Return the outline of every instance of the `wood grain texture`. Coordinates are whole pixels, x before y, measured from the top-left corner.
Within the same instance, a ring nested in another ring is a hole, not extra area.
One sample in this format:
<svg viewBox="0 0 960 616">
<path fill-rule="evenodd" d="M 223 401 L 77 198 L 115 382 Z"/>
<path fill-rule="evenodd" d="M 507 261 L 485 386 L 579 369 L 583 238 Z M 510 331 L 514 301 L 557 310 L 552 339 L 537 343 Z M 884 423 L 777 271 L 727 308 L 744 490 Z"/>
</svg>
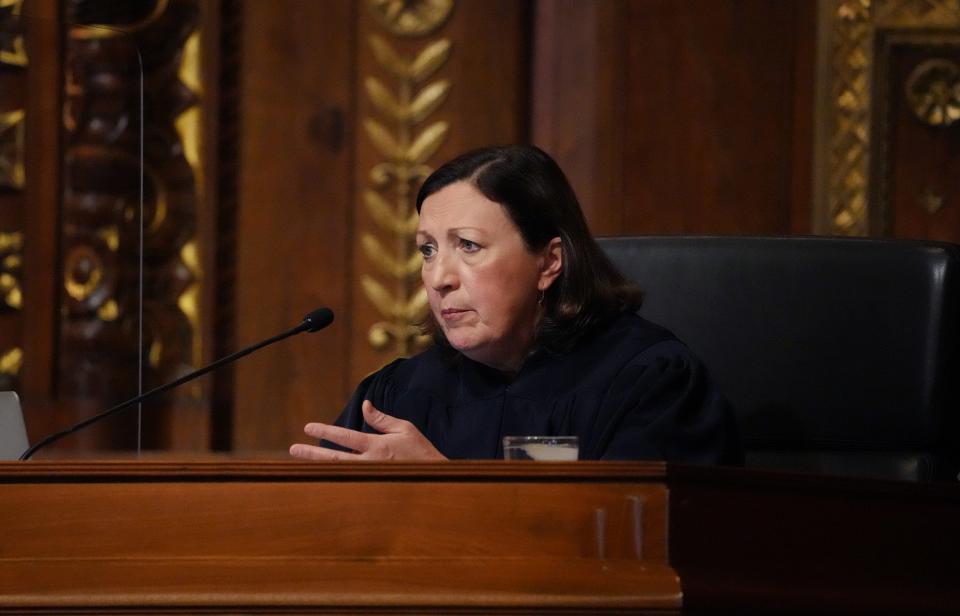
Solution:
<svg viewBox="0 0 960 616">
<path fill-rule="evenodd" d="M 663 465 L 502 463 L 347 465 L 267 461 L 183 462 L 88 462 L 0 464 L 0 499 L 20 505 L 0 511 L 0 524 L 6 528 L 0 559 L 0 613 L 25 609 L 152 611 L 230 610 L 243 613 L 390 609 L 451 612 L 481 610 L 677 612 L 680 602 L 679 580 L 666 563 L 666 491 Z M 642 559 L 634 551 L 631 497 L 644 501 Z M 603 555 L 598 552 L 596 509 L 606 509 Z"/>
<path fill-rule="evenodd" d="M 813 54 L 815 3 L 794 0 L 780 2 L 721 0 L 682 2 L 655 0 L 583 3 L 570 0 L 550 0 L 538 4 L 532 102 L 534 140 L 552 153 L 571 178 L 594 232 L 601 235 L 638 234 L 780 234 L 808 231 L 810 214 Z"/>
<path fill-rule="evenodd" d="M 349 335 L 350 221 L 354 207 L 350 184 L 352 149 L 322 127 L 329 117 L 352 127 L 352 91 L 354 43 L 350 34 L 357 4 L 349 1 L 309 2 L 289 0 L 277 2 L 245 2 L 242 51 L 239 195 L 236 230 L 235 349 L 273 335 L 299 324 L 305 314 L 320 306 L 330 306 L 338 316 L 332 327 L 316 335 L 299 337 L 245 359 L 235 369 L 232 448 L 239 449 L 286 449 L 309 420 L 333 417 L 339 410 L 345 385 Z"/>
</svg>

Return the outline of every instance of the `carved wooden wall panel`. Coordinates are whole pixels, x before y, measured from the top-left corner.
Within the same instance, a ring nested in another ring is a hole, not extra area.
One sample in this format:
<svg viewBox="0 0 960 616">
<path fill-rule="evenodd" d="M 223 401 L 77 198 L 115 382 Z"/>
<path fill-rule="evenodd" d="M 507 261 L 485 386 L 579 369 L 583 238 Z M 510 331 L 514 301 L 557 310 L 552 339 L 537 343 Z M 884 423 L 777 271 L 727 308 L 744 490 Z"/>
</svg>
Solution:
<svg viewBox="0 0 960 616">
<path fill-rule="evenodd" d="M 190 369 L 200 361 L 199 288 L 202 278 L 196 228 L 197 209 L 202 201 L 202 173 L 199 142 L 198 9 L 196 0 L 165 0 L 119 4 L 95 0 L 69 0 L 64 9 L 66 27 L 62 228 L 63 296 L 58 380 L 60 397 L 93 400 L 102 407 L 136 393 L 142 363 L 144 391 Z M 130 448 L 137 443 L 128 421 L 110 421 L 102 447 Z M 145 446 L 160 446 L 164 417 L 157 411 L 171 401 L 151 407 L 143 432 Z M 203 399 L 202 389 L 187 387 L 174 394 L 177 399 Z"/>
<path fill-rule="evenodd" d="M 931 239 L 960 242 L 960 34 L 957 30 L 925 31 L 893 30 L 880 33 L 876 66 L 875 158 L 871 176 L 872 199 L 878 219 L 876 226 L 881 233 L 898 237 Z"/>
<path fill-rule="evenodd" d="M 349 359 L 348 341 L 352 314 L 347 297 L 351 272 L 350 224 L 354 210 L 350 183 L 353 155 L 349 137 L 355 126 L 353 111 L 354 19 L 360 4 L 349 0 L 314 2 L 282 0 L 243 2 L 240 90 L 238 209 L 236 213 L 235 325 L 234 348 L 264 339 L 299 323 L 304 315 L 321 304 L 331 307 L 337 316 L 333 326 L 319 333 L 298 336 L 248 357 L 234 367 L 233 409 L 228 448 L 285 450 L 311 418 L 330 415 L 341 401 Z"/>
<path fill-rule="evenodd" d="M 21 0 L 1 0 L 0 5 L 0 390 L 19 390 L 21 369 L 23 361 L 22 325 L 23 291 L 23 257 L 24 241 L 23 212 L 25 208 L 25 169 L 26 99 L 25 95 L 29 62 L 25 46 L 25 33 L 27 29 Z"/>
<path fill-rule="evenodd" d="M 894 211 L 918 202 L 917 188 L 922 194 L 926 187 L 909 185 L 914 180 L 899 182 L 904 191 L 902 203 L 892 191 L 890 174 L 899 165 L 888 156 L 902 156 L 901 162 L 910 167 L 931 161 L 930 145 L 957 141 L 948 131 L 939 134 L 942 139 L 925 140 L 910 123 L 901 122 L 895 115 L 903 105 L 898 100 L 909 76 L 901 74 L 907 67 L 897 65 L 907 47 L 928 48 L 922 55 L 932 58 L 937 55 L 931 48 L 943 43 L 943 35 L 960 29 L 960 0 L 820 0 L 819 7 L 821 17 L 818 36 L 820 64 L 818 68 L 816 175 L 819 179 L 816 185 L 814 212 L 815 232 L 851 235 L 905 234 L 914 237 L 948 237 L 943 232 L 921 229 L 932 222 L 915 220 L 915 215 L 902 212 L 895 218 L 914 221 L 898 229 L 892 221 Z M 908 134 L 900 135 L 899 146 L 890 126 L 903 128 Z M 909 45 L 892 43 L 912 34 L 913 43 Z M 912 59 L 902 58 L 906 64 L 922 60 L 918 55 Z"/>
</svg>

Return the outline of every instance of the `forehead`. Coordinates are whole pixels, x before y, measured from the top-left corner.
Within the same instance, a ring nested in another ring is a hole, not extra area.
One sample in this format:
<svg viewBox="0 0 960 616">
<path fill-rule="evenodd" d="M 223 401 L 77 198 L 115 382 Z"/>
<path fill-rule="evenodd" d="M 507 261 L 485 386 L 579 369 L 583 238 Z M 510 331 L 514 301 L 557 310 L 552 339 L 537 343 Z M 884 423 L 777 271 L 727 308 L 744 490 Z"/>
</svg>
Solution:
<svg viewBox="0 0 960 616">
<path fill-rule="evenodd" d="M 483 230 L 496 231 L 517 230 L 501 205 L 489 199 L 471 184 L 462 181 L 448 185 L 425 199 L 421 207 L 418 230 L 434 234 L 441 233 L 448 228 L 471 227 Z"/>
</svg>

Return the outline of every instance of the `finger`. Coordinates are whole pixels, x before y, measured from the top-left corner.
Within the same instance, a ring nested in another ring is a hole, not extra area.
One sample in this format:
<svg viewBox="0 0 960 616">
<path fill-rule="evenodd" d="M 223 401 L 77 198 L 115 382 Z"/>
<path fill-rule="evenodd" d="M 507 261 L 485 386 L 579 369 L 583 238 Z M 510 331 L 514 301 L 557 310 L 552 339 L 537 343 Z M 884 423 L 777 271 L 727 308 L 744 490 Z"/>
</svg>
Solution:
<svg viewBox="0 0 960 616">
<path fill-rule="evenodd" d="M 306 460 L 325 461 L 355 461 L 360 459 L 360 454 L 339 451 L 322 447 L 303 444 L 295 444 L 290 447 L 289 452 L 292 457 Z"/>
<path fill-rule="evenodd" d="M 369 400 L 365 400 L 362 405 L 362 411 L 364 418 L 368 425 L 383 433 L 394 433 L 404 431 L 409 422 L 390 416 L 376 408 Z"/>
<path fill-rule="evenodd" d="M 351 450 L 361 452 L 366 450 L 369 446 L 369 435 L 365 434 L 361 432 L 337 426 L 320 423 L 310 423 L 305 426 L 304 431 L 308 436 L 329 441 Z"/>
</svg>

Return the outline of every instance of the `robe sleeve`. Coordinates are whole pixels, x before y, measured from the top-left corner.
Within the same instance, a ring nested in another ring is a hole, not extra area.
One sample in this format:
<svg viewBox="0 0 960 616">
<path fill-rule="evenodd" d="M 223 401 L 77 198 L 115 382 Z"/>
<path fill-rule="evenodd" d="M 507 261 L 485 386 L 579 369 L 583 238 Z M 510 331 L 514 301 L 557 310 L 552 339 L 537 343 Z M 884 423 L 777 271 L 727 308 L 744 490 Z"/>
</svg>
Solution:
<svg viewBox="0 0 960 616">
<path fill-rule="evenodd" d="M 598 415 L 596 428 L 598 436 L 587 453 L 589 457 L 610 460 L 665 460 L 671 462 L 702 464 L 737 464 L 742 462 L 740 445 L 732 410 L 710 379 L 705 368 L 682 343 L 674 340 L 655 344 L 638 355 L 623 368 L 614 380 Z"/>
<path fill-rule="evenodd" d="M 398 359 L 380 370 L 368 376 L 359 383 L 349 400 L 334 423 L 334 425 L 354 430 L 368 432 L 375 432 L 364 420 L 362 413 L 362 404 L 365 400 L 369 400 L 380 410 L 389 414 L 392 407 L 393 390 L 391 376 L 396 367 L 405 360 Z M 321 446 L 342 451 L 347 451 L 344 447 L 322 439 L 319 444 Z"/>
</svg>

